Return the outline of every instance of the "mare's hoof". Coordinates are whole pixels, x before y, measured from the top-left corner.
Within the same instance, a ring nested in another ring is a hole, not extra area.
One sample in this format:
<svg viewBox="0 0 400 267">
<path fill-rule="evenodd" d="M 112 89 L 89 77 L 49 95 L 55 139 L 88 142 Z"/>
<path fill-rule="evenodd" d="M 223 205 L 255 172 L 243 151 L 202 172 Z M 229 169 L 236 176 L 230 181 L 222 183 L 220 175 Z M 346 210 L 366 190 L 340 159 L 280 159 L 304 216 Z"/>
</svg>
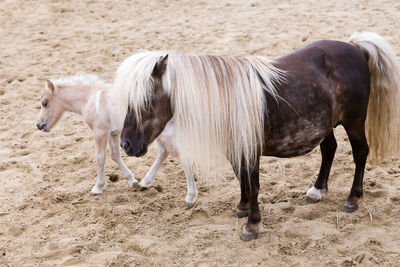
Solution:
<svg viewBox="0 0 400 267">
<path fill-rule="evenodd" d="M 249 211 L 247 210 L 242 210 L 236 209 L 235 212 L 235 217 L 239 218 L 248 217 L 249 213 Z"/>
<path fill-rule="evenodd" d="M 307 204 L 313 204 L 318 202 L 327 196 L 328 191 L 325 189 L 318 189 L 313 186 L 313 187 L 308 190 L 304 199 Z"/>
<path fill-rule="evenodd" d="M 356 211 L 359 207 L 359 205 L 357 204 L 346 202 L 345 201 L 344 207 L 343 205 L 342 211 L 350 213 L 351 212 L 352 212 Z"/>
<path fill-rule="evenodd" d="M 241 240 L 245 242 L 248 242 L 257 238 L 259 233 L 260 232 L 248 232 L 244 230 L 242 236 L 241 235 Z"/>
<path fill-rule="evenodd" d="M 304 199 L 304 201 L 308 204 L 313 204 L 318 203 L 321 199 L 320 200 L 317 196 L 311 195 L 306 195 Z"/>
</svg>

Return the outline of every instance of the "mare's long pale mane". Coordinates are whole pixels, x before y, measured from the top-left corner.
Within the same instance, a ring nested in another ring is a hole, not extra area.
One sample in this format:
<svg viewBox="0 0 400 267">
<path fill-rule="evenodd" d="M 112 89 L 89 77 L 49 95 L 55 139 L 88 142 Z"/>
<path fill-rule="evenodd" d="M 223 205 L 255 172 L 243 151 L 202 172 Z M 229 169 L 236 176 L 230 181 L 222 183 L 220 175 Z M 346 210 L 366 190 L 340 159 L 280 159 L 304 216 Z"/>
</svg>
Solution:
<svg viewBox="0 0 400 267">
<path fill-rule="evenodd" d="M 161 58 L 167 54 L 166 52 L 158 51 L 145 51 L 133 55 L 124 60 L 119 67 L 117 71 L 113 86 L 116 99 L 119 104 L 119 112 L 123 120 L 127 112 L 128 108 L 132 109 L 137 117 L 137 121 L 140 121 L 141 110 L 146 109 L 151 99 L 153 91 L 153 84 L 152 73 L 156 64 Z"/>
<path fill-rule="evenodd" d="M 187 55 L 175 53 L 168 53 L 168 60 L 166 72 L 163 77 L 163 88 L 169 94 L 174 116 L 174 123 L 181 160 L 188 166 L 196 166 L 205 171 L 209 172 L 226 157 L 237 168 L 252 164 L 262 149 L 263 144 L 264 122 L 266 111 L 265 91 L 273 97 L 278 97 L 274 85 L 283 78 L 283 72 L 274 67 L 269 60 L 263 57 L 248 57 L 238 58 L 223 56 L 209 56 Z M 152 70 L 157 63 L 167 52 L 153 51 L 135 54 L 124 61 L 118 69 L 114 85 L 123 117 L 129 108 L 133 109 L 140 124 L 140 111 L 145 110 L 152 96 L 153 84 L 151 76 Z"/>
</svg>

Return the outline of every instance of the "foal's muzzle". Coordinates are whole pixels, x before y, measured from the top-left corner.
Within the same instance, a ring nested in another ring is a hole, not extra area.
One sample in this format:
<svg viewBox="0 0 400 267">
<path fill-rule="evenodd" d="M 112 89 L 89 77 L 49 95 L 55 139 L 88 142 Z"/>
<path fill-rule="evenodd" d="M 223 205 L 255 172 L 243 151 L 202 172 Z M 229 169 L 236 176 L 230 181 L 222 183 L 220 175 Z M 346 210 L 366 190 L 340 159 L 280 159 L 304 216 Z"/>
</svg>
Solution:
<svg viewBox="0 0 400 267">
<path fill-rule="evenodd" d="M 39 130 L 48 131 L 47 127 L 45 122 L 42 122 L 38 121 L 36 125 Z"/>
</svg>

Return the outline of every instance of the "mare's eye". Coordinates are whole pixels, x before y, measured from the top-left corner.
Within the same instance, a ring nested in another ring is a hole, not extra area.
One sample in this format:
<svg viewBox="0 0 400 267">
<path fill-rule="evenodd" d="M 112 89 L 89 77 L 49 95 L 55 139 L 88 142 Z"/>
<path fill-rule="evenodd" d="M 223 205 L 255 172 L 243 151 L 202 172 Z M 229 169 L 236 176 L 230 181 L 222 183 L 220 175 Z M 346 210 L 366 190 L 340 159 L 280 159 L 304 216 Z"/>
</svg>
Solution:
<svg viewBox="0 0 400 267">
<path fill-rule="evenodd" d="M 43 101 L 42 104 L 43 107 L 47 107 L 48 103 L 47 101 Z"/>
</svg>

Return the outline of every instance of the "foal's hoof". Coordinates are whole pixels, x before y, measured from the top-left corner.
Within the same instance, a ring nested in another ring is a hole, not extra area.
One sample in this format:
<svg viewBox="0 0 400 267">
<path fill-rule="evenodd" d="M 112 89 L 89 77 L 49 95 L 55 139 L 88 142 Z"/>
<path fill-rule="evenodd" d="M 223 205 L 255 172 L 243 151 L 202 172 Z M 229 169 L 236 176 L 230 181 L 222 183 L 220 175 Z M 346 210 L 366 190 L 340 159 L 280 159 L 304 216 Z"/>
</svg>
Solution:
<svg viewBox="0 0 400 267">
<path fill-rule="evenodd" d="M 137 183 L 133 185 L 135 186 L 133 187 L 135 187 L 140 191 L 144 191 L 148 189 L 150 187 L 145 187 L 140 184 L 141 183 Z"/>
<path fill-rule="evenodd" d="M 195 205 L 197 197 L 197 195 L 193 196 L 186 195 L 188 196 L 185 197 L 185 201 L 189 207 L 191 206 L 193 207 Z"/>
<path fill-rule="evenodd" d="M 139 182 L 139 181 L 134 178 L 130 178 L 132 179 L 128 179 L 128 186 L 131 187 L 132 187 Z"/>
<path fill-rule="evenodd" d="M 255 232 L 249 232 L 244 229 L 241 237 L 241 240 L 245 242 L 248 242 L 257 238 L 259 233 L 259 231 Z"/>
<path fill-rule="evenodd" d="M 146 181 L 146 179 L 143 179 L 143 180 L 137 183 L 137 184 L 139 187 L 140 188 L 147 188 L 151 187 L 154 183 L 154 181 L 149 181 L 151 182 Z"/>
<path fill-rule="evenodd" d="M 102 191 L 97 190 L 93 190 L 93 188 L 89 193 L 90 197 L 91 196 L 101 195 L 102 193 Z"/>
<path fill-rule="evenodd" d="M 92 197 L 93 196 L 102 194 L 103 190 L 107 187 L 106 186 L 105 184 L 96 184 L 91 190 L 89 193 Z"/>
<path fill-rule="evenodd" d="M 196 202 L 191 203 L 187 202 L 186 201 L 186 205 L 187 209 L 189 209 L 193 208 L 196 204 Z"/>
<path fill-rule="evenodd" d="M 249 213 L 249 211 L 247 210 L 242 210 L 236 209 L 235 212 L 235 217 L 239 218 L 248 217 Z"/>
<path fill-rule="evenodd" d="M 354 203 L 351 203 L 346 201 L 342 209 L 342 211 L 350 213 L 351 212 L 352 212 L 356 211 L 359 207 L 359 205 Z"/>
</svg>

